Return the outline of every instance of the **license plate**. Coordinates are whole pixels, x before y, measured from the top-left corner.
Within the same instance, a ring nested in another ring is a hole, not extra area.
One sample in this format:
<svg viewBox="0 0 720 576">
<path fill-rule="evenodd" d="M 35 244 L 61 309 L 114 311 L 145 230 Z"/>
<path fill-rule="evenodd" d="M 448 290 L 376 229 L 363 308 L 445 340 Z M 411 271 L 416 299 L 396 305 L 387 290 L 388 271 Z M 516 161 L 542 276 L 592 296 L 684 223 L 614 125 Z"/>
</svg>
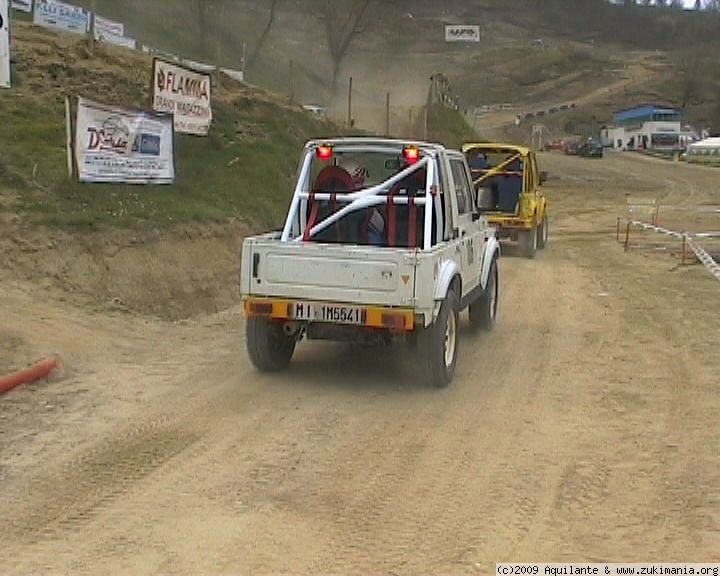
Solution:
<svg viewBox="0 0 720 576">
<path fill-rule="evenodd" d="M 366 324 L 367 316 L 366 310 L 361 307 L 348 306 L 332 304 L 310 303 L 297 302 L 292 304 L 291 309 L 291 317 L 296 320 L 334 323 L 356 325 L 362 325 Z"/>
</svg>

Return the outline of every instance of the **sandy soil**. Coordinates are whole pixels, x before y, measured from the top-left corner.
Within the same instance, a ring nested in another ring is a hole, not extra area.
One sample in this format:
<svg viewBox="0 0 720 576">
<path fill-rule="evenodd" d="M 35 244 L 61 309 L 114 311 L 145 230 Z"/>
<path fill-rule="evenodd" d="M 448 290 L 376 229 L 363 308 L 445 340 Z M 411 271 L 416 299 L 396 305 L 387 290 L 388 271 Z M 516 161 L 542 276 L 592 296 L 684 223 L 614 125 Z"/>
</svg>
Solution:
<svg viewBox="0 0 720 576">
<path fill-rule="evenodd" d="M 420 385 L 406 357 L 350 352 L 345 346 L 302 344 L 288 373 L 262 376 L 250 368 L 244 348 L 243 315 L 233 294 L 237 237 L 149 240 L 121 264 L 147 286 L 124 307 L 108 306 L 108 291 L 76 279 L 117 263 L 109 255 L 81 268 L 82 243 L 70 240 L 54 247 L 18 228 L 4 226 L 0 281 L 0 366 L 16 367 L 52 351 L 62 352 L 68 369 L 64 380 L 25 386 L 0 398 L 0 512 L 3 539 L 1 574 L 491 574 L 499 561 L 720 561 L 720 284 L 698 264 L 684 266 L 668 251 L 635 249 L 626 254 L 615 240 L 616 216 L 623 214 L 627 194 L 660 196 L 667 204 L 711 205 L 720 203 L 720 171 L 616 155 L 598 161 L 544 154 L 541 164 L 551 172 L 552 225 L 550 246 L 533 261 L 517 258 L 510 246 L 501 264 L 501 314 L 496 332 L 475 337 L 464 331 L 458 372 L 451 388 L 439 392 Z M 184 274 L 149 274 L 160 255 L 187 269 L 196 261 L 194 246 L 216 251 L 206 266 L 220 304 L 200 307 L 183 319 L 167 312 L 194 303 L 197 283 Z M 43 267 L 55 256 L 64 266 L 57 278 L 29 265 L 40 252 Z M 184 292 L 168 285 L 179 280 Z"/>
</svg>

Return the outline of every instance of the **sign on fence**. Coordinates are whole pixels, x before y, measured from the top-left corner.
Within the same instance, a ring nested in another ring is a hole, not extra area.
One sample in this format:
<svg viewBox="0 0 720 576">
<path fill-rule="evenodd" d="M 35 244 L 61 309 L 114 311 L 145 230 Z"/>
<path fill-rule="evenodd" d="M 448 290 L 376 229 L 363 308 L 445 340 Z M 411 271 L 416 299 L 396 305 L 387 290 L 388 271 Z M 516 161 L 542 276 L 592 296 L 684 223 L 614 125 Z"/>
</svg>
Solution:
<svg viewBox="0 0 720 576">
<path fill-rule="evenodd" d="M 16 10 L 29 13 L 32 12 L 32 0 L 12 0 L 12 8 Z"/>
<path fill-rule="evenodd" d="M 60 2 L 56 0 L 36 0 L 33 20 L 35 24 L 42 26 L 80 34 L 86 34 L 90 29 L 90 13 L 82 8 Z"/>
<path fill-rule="evenodd" d="M 125 32 L 125 28 L 123 23 L 113 21 L 95 14 L 93 18 L 94 26 L 94 31 L 96 35 L 99 33 L 110 34 L 116 36 L 124 36 Z"/>
<path fill-rule="evenodd" d="M 8 88 L 11 86 L 10 71 L 10 55 L 9 32 L 9 19 L 8 0 L 0 0 L 0 87 Z"/>
<path fill-rule="evenodd" d="M 177 64 L 155 58 L 153 64 L 153 110 L 174 114 L 174 121 L 175 131 L 185 133 L 197 135 L 207 135 L 212 121 L 211 94 L 211 77 L 207 74 L 193 70 Z"/>
<path fill-rule="evenodd" d="M 119 46 L 134 50 L 136 49 L 136 40 L 128 37 L 115 35 L 108 32 L 99 32 L 96 30 L 93 35 L 98 42 L 102 42 Z"/>
<path fill-rule="evenodd" d="M 476 25 L 447 25 L 445 28 L 445 34 L 446 42 L 480 42 L 480 26 Z"/>
<path fill-rule="evenodd" d="M 172 115 L 132 111 L 98 103 L 79 97 L 75 139 L 75 154 L 80 182 L 91 182 L 146 184 L 168 184 L 173 182 L 175 174 L 174 159 L 174 136 Z"/>
</svg>

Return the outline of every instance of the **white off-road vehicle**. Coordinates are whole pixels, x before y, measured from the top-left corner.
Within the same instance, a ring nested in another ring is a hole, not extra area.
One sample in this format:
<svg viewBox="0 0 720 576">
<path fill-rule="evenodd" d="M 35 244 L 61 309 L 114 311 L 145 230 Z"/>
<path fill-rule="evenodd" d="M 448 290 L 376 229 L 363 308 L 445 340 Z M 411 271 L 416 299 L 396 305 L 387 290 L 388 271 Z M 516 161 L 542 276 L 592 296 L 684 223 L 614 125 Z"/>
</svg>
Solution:
<svg viewBox="0 0 720 576">
<path fill-rule="evenodd" d="M 477 208 L 470 170 L 462 153 L 431 143 L 357 137 L 308 142 L 302 155 L 295 190 L 283 230 L 247 238 L 242 247 L 241 292 L 247 317 L 247 346 L 251 362 L 262 371 L 276 371 L 288 367 L 297 344 L 302 338 L 363 343 L 407 343 L 417 348 L 430 384 L 445 387 L 452 380 L 458 356 L 459 313 L 468 307 L 471 328 L 491 330 L 496 322 L 499 291 L 498 260 L 501 252 L 493 230 Z"/>
</svg>

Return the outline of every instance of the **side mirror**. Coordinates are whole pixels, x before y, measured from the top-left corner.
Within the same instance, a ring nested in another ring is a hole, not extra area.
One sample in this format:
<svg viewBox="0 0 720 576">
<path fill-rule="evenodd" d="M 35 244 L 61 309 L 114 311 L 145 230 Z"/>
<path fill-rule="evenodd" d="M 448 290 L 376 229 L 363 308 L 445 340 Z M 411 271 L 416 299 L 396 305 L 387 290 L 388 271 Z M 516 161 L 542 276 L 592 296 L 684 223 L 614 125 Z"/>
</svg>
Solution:
<svg viewBox="0 0 720 576">
<path fill-rule="evenodd" d="M 545 183 L 548 179 L 548 172 L 546 171 L 541 171 L 539 175 L 539 180 L 540 184 L 541 184 Z"/>
<path fill-rule="evenodd" d="M 478 211 L 483 212 L 489 210 L 493 208 L 493 200 L 492 191 L 488 188 L 481 187 L 476 190 L 475 201 L 475 206 Z"/>
</svg>

